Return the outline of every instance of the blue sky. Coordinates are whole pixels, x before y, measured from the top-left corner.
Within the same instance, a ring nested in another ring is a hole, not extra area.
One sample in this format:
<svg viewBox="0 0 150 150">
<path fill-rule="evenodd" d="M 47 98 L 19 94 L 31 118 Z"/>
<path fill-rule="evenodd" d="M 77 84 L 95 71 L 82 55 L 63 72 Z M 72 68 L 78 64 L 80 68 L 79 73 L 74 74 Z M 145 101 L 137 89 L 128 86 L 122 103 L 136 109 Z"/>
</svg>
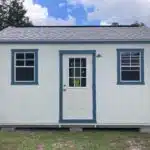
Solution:
<svg viewBox="0 0 150 150">
<path fill-rule="evenodd" d="M 79 25 L 100 25 L 100 19 L 96 19 L 89 21 L 88 20 L 87 15 L 89 12 L 93 12 L 94 11 L 94 7 L 90 6 L 85 10 L 84 5 L 79 3 L 80 4 L 73 5 L 68 3 L 67 0 L 35 0 L 34 3 L 36 2 L 41 5 L 41 6 L 46 7 L 48 8 L 48 12 L 49 14 L 57 19 L 60 18 L 64 20 L 66 20 L 68 19 L 68 15 L 69 15 L 73 16 L 76 20 L 76 24 Z"/>
<path fill-rule="evenodd" d="M 28 11 L 27 14 L 33 22 L 34 24 L 41 25 L 41 24 L 48 25 L 98 25 L 102 24 L 103 25 L 111 24 L 113 22 L 118 22 L 121 24 L 130 24 L 136 21 L 144 22 L 145 24 L 150 25 L 150 0 L 25 0 L 25 6 Z"/>
</svg>

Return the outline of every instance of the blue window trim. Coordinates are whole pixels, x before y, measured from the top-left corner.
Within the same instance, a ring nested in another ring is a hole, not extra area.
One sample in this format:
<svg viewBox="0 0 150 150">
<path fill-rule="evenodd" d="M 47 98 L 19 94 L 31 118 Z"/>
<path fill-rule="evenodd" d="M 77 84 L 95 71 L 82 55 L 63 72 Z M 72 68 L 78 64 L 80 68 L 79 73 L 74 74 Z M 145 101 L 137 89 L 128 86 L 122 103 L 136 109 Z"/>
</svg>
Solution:
<svg viewBox="0 0 150 150">
<path fill-rule="evenodd" d="M 96 50 L 60 50 L 59 53 L 59 80 L 60 84 L 59 93 L 59 122 L 62 123 L 96 123 Z M 92 67 L 93 65 L 92 74 L 92 80 L 93 84 L 92 88 L 93 102 L 93 118 L 91 119 L 63 119 L 63 55 L 65 54 L 88 54 L 92 55 Z"/>
<path fill-rule="evenodd" d="M 11 85 L 38 85 L 38 49 L 11 49 Z M 34 52 L 35 54 L 35 81 L 31 82 L 15 82 L 14 77 L 14 56 L 16 52 Z"/>
<path fill-rule="evenodd" d="M 136 48 L 132 49 L 131 47 L 131 49 L 127 48 L 123 49 L 117 49 L 117 84 L 120 85 L 144 85 L 145 84 L 144 79 L 144 49 L 140 48 Z M 123 52 L 135 52 L 133 51 L 137 51 L 141 53 L 141 81 L 131 81 L 127 82 L 129 81 L 123 82 L 121 81 L 120 76 L 120 64 L 121 66 L 120 61 L 120 53 Z"/>
</svg>

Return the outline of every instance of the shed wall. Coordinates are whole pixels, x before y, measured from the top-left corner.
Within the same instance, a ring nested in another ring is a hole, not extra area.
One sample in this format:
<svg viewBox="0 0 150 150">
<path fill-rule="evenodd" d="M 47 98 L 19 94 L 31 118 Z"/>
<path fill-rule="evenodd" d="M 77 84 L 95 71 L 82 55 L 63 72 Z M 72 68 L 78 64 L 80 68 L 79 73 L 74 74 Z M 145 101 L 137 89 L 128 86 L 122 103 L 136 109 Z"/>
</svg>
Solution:
<svg viewBox="0 0 150 150">
<path fill-rule="evenodd" d="M 96 59 L 96 92 L 97 114 L 97 124 L 102 125 L 135 125 L 150 124 L 150 91 L 149 93 L 150 85 L 150 45 L 146 44 L 56 44 L 17 44 L 0 44 L 0 69 L 1 73 L 0 84 L 0 125 L 4 124 L 31 125 L 55 125 L 59 124 L 59 50 L 96 50 L 97 55 L 99 53 L 103 56 Z M 116 48 L 144 48 L 144 55 L 145 85 L 117 85 L 117 55 Z M 38 67 L 39 85 L 11 85 L 11 49 L 39 49 L 38 54 Z"/>
</svg>

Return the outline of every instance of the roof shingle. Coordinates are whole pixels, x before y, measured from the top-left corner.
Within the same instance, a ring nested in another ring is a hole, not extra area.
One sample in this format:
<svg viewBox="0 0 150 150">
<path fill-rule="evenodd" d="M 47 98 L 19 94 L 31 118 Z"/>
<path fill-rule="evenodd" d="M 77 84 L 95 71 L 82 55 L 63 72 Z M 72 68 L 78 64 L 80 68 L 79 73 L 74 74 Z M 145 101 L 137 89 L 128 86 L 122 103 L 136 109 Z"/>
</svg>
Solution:
<svg viewBox="0 0 150 150">
<path fill-rule="evenodd" d="M 64 26 L 58 27 L 60 26 L 54 26 L 44 27 L 40 26 L 42 27 L 9 27 L 5 29 L 0 32 L 0 41 L 50 41 L 50 42 L 57 41 L 131 41 L 135 41 L 137 40 L 142 41 L 147 40 L 145 41 L 150 41 L 150 28 L 146 27 L 100 27 L 102 26 L 96 27 L 85 27 L 79 26 L 81 27 L 67 26 L 62 27 Z"/>
</svg>

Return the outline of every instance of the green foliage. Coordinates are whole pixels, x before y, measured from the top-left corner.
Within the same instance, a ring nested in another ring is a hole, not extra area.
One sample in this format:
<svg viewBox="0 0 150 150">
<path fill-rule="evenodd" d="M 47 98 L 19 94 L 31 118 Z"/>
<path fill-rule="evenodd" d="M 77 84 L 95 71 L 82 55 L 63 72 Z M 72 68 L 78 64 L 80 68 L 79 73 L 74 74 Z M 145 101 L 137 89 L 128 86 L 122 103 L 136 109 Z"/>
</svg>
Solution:
<svg viewBox="0 0 150 150">
<path fill-rule="evenodd" d="M 0 30 L 1 30 L 9 26 L 33 26 L 31 21 L 30 21 L 28 17 L 24 16 L 26 15 L 26 10 L 24 8 L 23 4 L 23 0 L 2 0 L 0 7 Z"/>
<path fill-rule="evenodd" d="M 132 26 L 136 26 L 139 27 L 144 26 L 146 25 L 142 22 L 139 22 L 137 21 L 132 24 L 130 25 Z"/>
<path fill-rule="evenodd" d="M 117 22 L 113 22 L 111 26 L 119 26 L 119 23 Z"/>
<path fill-rule="evenodd" d="M 80 132 L 72 133 L 74 132 L 60 131 L 51 131 L 50 133 L 50 130 L 46 132 L 38 131 L 40 132 L 33 132 L 32 129 L 29 133 L 29 131 L 25 132 L 26 131 L 8 132 L 0 132 L 0 150 L 37 150 L 41 148 L 38 147 L 44 147 L 42 148 L 40 149 L 46 150 L 150 150 L 150 135 L 148 134 L 143 134 L 133 131 L 103 131 L 97 130 Z"/>
<path fill-rule="evenodd" d="M 129 26 L 134 27 L 141 27 L 146 25 L 142 22 L 135 21 L 135 22 L 129 25 Z M 117 22 L 114 22 L 110 25 L 115 27 L 124 26 L 122 25 Z"/>
</svg>

